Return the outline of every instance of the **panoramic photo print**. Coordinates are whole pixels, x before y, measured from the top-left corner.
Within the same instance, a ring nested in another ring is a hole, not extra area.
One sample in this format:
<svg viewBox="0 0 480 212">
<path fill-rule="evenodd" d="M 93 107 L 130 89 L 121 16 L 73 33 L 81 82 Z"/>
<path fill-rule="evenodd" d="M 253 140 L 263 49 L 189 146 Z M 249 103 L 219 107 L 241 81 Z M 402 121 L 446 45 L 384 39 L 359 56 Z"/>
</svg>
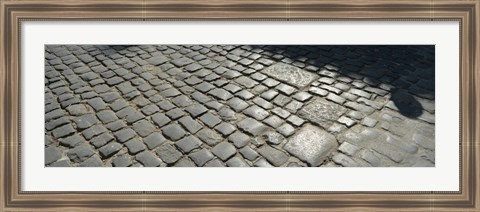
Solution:
<svg viewBox="0 0 480 212">
<path fill-rule="evenodd" d="M 45 140 L 44 161 L 46 167 L 435 167 L 435 45 L 45 45 Z"/>
</svg>

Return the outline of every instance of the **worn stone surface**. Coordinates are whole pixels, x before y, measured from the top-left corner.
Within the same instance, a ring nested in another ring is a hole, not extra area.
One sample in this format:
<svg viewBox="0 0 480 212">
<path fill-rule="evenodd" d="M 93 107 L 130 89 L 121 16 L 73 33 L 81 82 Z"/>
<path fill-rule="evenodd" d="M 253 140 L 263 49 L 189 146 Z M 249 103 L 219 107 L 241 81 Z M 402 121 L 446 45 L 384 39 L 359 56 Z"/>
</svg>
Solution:
<svg viewBox="0 0 480 212">
<path fill-rule="evenodd" d="M 297 87 L 301 88 L 306 86 L 314 80 L 318 78 L 318 75 L 316 75 L 312 73 L 291 65 L 282 63 L 277 63 L 263 70 L 262 73 L 266 74 L 279 80 L 293 85 Z"/>
<path fill-rule="evenodd" d="M 335 121 L 343 114 L 347 111 L 347 109 L 337 104 L 318 98 L 308 104 L 299 111 L 298 116 L 304 119 L 306 119 L 324 128 L 324 129 L 328 129 L 332 124 Z"/>
<path fill-rule="evenodd" d="M 100 148 L 99 151 L 100 155 L 104 158 L 107 158 L 111 156 L 117 152 L 122 148 L 122 145 L 118 143 L 114 142 L 111 143 L 106 145 Z"/>
<path fill-rule="evenodd" d="M 183 137 L 186 133 L 180 125 L 176 124 L 170 124 L 172 125 L 168 125 L 162 128 L 162 131 L 166 138 L 176 141 Z"/>
<path fill-rule="evenodd" d="M 257 121 L 254 119 L 250 118 L 246 118 L 238 123 L 238 127 L 243 130 L 254 136 L 256 136 L 258 135 L 267 129 L 267 127 L 263 124 L 262 123 Z"/>
<path fill-rule="evenodd" d="M 61 145 L 67 146 L 70 147 L 74 147 L 78 144 L 83 142 L 86 141 L 82 136 L 78 134 L 75 134 L 71 136 L 65 138 L 59 139 Z"/>
<path fill-rule="evenodd" d="M 62 155 L 61 151 L 54 147 L 55 146 L 51 146 L 46 148 L 45 149 L 45 164 L 47 165 L 52 163 L 58 160 L 62 157 Z"/>
<path fill-rule="evenodd" d="M 242 147 L 248 144 L 251 139 L 249 136 L 243 133 L 239 132 L 236 132 L 232 134 L 227 139 L 231 142 L 238 148 Z"/>
<path fill-rule="evenodd" d="M 201 149 L 188 155 L 194 161 L 197 166 L 202 166 L 206 163 L 213 158 L 214 158 L 214 156 L 209 150 L 205 149 Z"/>
<path fill-rule="evenodd" d="M 211 146 L 213 146 L 222 141 L 223 139 L 222 135 L 221 135 L 214 130 L 207 128 L 203 128 L 203 129 L 199 131 L 196 135 L 196 137 L 197 137 L 205 143 Z"/>
<path fill-rule="evenodd" d="M 259 155 L 256 151 L 251 148 L 247 146 L 239 150 L 240 154 L 241 153 L 243 157 L 251 161 L 254 161 L 257 157 L 258 159 Z"/>
<path fill-rule="evenodd" d="M 173 164 L 177 161 L 182 157 L 182 153 L 180 152 L 174 147 L 168 144 L 165 144 L 161 146 L 156 150 L 157 155 L 162 159 L 162 161 L 168 164 Z"/>
<path fill-rule="evenodd" d="M 274 131 L 268 131 L 263 133 L 258 137 L 255 139 L 259 140 L 257 139 L 262 139 L 267 143 L 275 145 L 277 145 L 287 140 L 285 138 L 282 134 L 280 134 Z"/>
<path fill-rule="evenodd" d="M 115 167 L 127 167 L 131 165 L 132 165 L 132 161 L 129 157 L 125 155 L 120 155 L 122 156 L 117 157 L 112 161 L 112 165 Z"/>
<path fill-rule="evenodd" d="M 269 162 L 276 166 L 280 166 L 285 163 L 288 159 L 289 158 L 287 154 L 286 153 L 274 148 L 267 145 L 265 145 L 258 149 L 259 154 L 266 158 Z"/>
<path fill-rule="evenodd" d="M 80 145 L 72 149 L 67 152 L 67 156 L 71 159 L 70 160 L 76 163 L 81 162 L 85 160 L 94 154 L 93 148 L 91 147 L 87 144 L 82 144 L 84 145 Z"/>
<path fill-rule="evenodd" d="M 137 138 L 134 138 L 124 144 L 127 148 L 129 153 L 133 155 L 144 150 L 145 148 L 145 147 L 144 143 Z"/>
<path fill-rule="evenodd" d="M 45 167 L 111 166 L 116 167 L 163 167 L 167 166 L 188 167 L 202 166 L 209 167 L 303 167 L 307 166 L 326 167 L 360 166 L 395 167 L 435 166 L 435 50 L 432 46 L 356 45 L 162 45 L 45 45 L 45 106 Z"/>
<path fill-rule="evenodd" d="M 194 149 L 195 149 L 201 146 L 202 144 L 202 143 L 197 137 L 193 136 L 188 136 L 176 142 L 175 144 L 179 149 L 180 150 L 185 153 L 188 153 Z"/>
<path fill-rule="evenodd" d="M 101 167 L 103 163 L 101 159 L 98 155 L 93 155 L 93 156 L 82 162 L 77 165 L 80 167 Z"/>
<path fill-rule="evenodd" d="M 62 138 L 72 134 L 77 131 L 71 126 L 73 125 L 68 124 L 63 126 L 62 126 L 53 130 L 52 133 L 52 135 L 56 138 Z"/>
<path fill-rule="evenodd" d="M 136 134 L 135 131 L 129 128 L 125 128 L 121 130 L 116 132 L 114 135 L 116 137 L 117 141 L 122 143 L 125 142 L 130 139 L 134 137 L 135 137 Z"/>
<path fill-rule="evenodd" d="M 181 118 L 178 121 L 182 126 L 192 134 L 198 132 L 203 127 L 200 123 L 193 119 L 189 116 L 185 116 Z"/>
<path fill-rule="evenodd" d="M 135 159 L 140 162 L 143 166 L 148 167 L 155 167 L 160 165 L 161 164 L 161 160 L 152 153 L 148 151 L 143 151 L 135 156 Z"/>
<path fill-rule="evenodd" d="M 234 157 L 230 159 L 226 162 L 227 166 L 232 167 L 249 167 L 249 166 L 246 162 L 245 160 L 241 159 L 242 158 L 235 156 L 237 157 Z"/>
<path fill-rule="evenodd" d="M 133 124 L 133 130 L 137 132 L 140 136 L 144 137 L 152 133 L 155 129 L 155 127 L 149 122 L 145 120 L 141 120 Z"/>
<path fill-rule="evenodd" d="M 103 133 L 91 139 L 90 142 L 94 147 L 98 148 L 106 144 L 110 141 L 114 139 L 114 137 L 108 133 Z"/>
<path fill-rule="evenodd" d="M 218 116 L 214 115 L 211 113 L 207 113 L 205 114 L 199 118 L 204 124 L 211 128 L 215 127 L 217 125 L 221 122 L 221 120 Z"/>
<path fill-rule="evenodd" d="M 70 114 L 71 115 L 75 116 L 87 114 L 89 112 L 87 107 L 85 105 L 81 104 L 75 104 L 77 105 L 73 105 L 69 106 L 66 108 L 67 110 Z"/>
<path fill-rule="evenodd" d="M 311 125 L 307 125 L 301 129 L 294 135 L 292 137 L 284 147 L 285 150 L 303 160 L 307 162 L 311 166 L 317 166 L 321 164 L 326 158 L 329 154 L 336 150 L 336 148 L 338 145 L 336 140 L 334 136 L 323 130 L 317 127 Z"/>
<path fill-rule="evenodd" d="M 153 149 L 160 145 L 166 141 L 166 139 L 161 133 L 155 132 L 149 135 L 143 140 L 145 144 L 146 144 L 149 149 Z"/>
<path fill-rule="evenodd" d="M 215 146 L 212 150 L 213 154 L 214 154 L 224 161 L 225 161 L 236 153 L 236 148 L 231 144 L 226 142 L 222 142 Z"/>
<path fill-rule="evenodd" d="M 251 117 L 256 119 L 257 120 L 262 120 L 268 117 L 269 113 L 265 110 L 259 107 L 259 106 L 254 105 L 244 110 L 243 113 Z"/>
<path fill-rule="evenodd" d="M 263 158 L 258 160 L 254 163 L 255 168 L 256 167 L 274 167 L 264 159 Z"/>
</svg>

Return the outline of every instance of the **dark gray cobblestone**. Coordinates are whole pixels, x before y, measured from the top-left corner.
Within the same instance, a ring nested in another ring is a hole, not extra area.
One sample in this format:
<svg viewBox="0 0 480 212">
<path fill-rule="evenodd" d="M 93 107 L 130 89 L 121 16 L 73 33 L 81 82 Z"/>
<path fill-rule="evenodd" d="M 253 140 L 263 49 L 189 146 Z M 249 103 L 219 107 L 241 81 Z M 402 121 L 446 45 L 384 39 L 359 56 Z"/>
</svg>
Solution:
<svg viewBox="0 0 480 212">
<path fill-rule="evenodd" d="M 229 45 L 152 45 L 130 46 L 78 45 L 46 45 L 45 50 L 45 166 L 58 167 L 129 167 L 201 166 L 210 167 L 285 167 L 324 166 L 328 167 L 347 166 L 435 166 L 435 93 L 434 46 L 263 46 Z"/>
</svg>

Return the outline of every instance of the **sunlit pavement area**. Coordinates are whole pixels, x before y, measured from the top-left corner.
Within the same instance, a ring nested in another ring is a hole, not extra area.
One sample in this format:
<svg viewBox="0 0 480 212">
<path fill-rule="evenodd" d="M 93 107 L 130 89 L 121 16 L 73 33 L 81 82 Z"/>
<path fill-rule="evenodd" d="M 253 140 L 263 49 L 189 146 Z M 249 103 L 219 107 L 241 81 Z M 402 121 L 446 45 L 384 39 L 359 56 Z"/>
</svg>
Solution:
<svg viewBox="0 0 480 212">
<path fill-rule="evenodd" d="M 301 45 L 283 46 L 219 45 L 150 45 L 128 46 L 86 45 L 46 45 L 45 50 L 45 166 L 50 167 L 127 167 L 225 167 L 338 167 L 435 166 L 435 46 L 324 46 L 305 46 Z"/>
</svg>

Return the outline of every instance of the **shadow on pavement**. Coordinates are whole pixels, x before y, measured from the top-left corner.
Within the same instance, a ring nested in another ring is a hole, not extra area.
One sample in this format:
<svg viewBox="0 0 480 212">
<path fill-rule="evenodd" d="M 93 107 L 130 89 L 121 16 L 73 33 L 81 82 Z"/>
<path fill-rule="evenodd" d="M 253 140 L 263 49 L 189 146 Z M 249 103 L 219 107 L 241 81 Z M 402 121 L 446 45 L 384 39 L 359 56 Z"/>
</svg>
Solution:
<svg viewBox="0 0 480 212">
<path fill-rule="evenodd" d="M 435 45 L 429 45 L 321 45 L 317 46 L 305 45 L 275 45 L 263 46 L 251 45 L 250 48 L 263 50 L 262 54 L 267 54 L 280 61 L 296 62 L 308 69 L 309 63 L 321 69 L 323 67 L 354 79 L 361 80 L 373 88 L 380 88 L 389 91 L 390 95 L 390 99 L 401 114 L 407 117 L 414 118 L 422 115 L 422 105 L 416 98 L 428 99 L 433 101 L 435 97 Z"/>
</svg>

